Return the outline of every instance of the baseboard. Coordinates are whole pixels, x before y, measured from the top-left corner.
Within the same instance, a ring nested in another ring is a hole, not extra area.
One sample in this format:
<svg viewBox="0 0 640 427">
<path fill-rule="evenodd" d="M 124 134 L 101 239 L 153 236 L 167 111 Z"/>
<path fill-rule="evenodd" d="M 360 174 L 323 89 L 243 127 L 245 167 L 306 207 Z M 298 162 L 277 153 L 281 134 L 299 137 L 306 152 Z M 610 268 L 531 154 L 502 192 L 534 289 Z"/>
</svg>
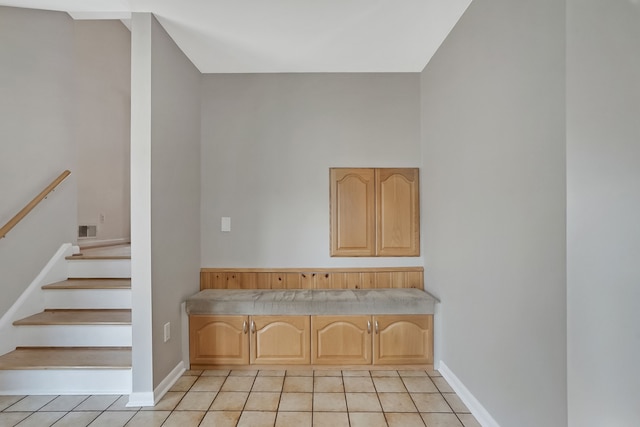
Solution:
<svg viewBox="0 0 640 427">
<path fill-rule="evenodd" d="M 154 392 L 139 392 L 137 393 L 131 393 L 129 396 L 129 400 L 126 406 L 129 407 L 147 407 L 155 405 L 154 398 Z"/>
<path fill-rule="evenodd" d="M 181 327 L 182 349 L 183 365 L 186 369 L 190 369 L 190 360 L 189 337 L 189 319 L 188 315 L 186 311 L 186 301 L 181 304 Z"/>
<path fill-rule="evenodd" d="M 131 393 L 129 396 L 129 402 L 125 405 L 128 407 L 144 407 L 155 406 L 170 389 L 185 371 L 184 363 L 181 360 L 176 366 L 160 383 L 153 392 L 147 392 Z"/>
<path fill-rule="evenodd" d="M 168 375 L 161 382 L 154 390 L 154 400 L 156 405 L 162 398 L 178 380 L 186 370 L 183 361 L 180 361 Z"/>
<path fill-rule="evenodd" d="M 499 425 L 482 405 L 471 393 L 460 380 L 446 365 L 443 361 L 439 361 L 438 365 L 438 369 L 440 373 L 449 384 L 458 396 L 471 412 L 482 427 L 500 427 Z"/>
</svg>

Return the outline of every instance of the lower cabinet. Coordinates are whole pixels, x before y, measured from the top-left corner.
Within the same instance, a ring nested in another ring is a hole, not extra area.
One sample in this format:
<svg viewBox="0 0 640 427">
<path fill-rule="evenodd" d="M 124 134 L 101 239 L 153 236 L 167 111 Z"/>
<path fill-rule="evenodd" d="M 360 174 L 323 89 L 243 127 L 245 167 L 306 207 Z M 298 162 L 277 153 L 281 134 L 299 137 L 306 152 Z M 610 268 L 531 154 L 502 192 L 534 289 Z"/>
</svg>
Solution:
<svg viewBox="0 0 640 427">
<path fill-rule="evenodd" d="M 190 363 L 196 365 L 236 365 L 257 364 L 270 365 L 285 364 L 366 365 L 371 364 L 392 365 L 433 363 L 433 315 L 323 316 L 248 316 L 190 315 Z"/>
<path fill-rule="evenodd" d="M 312 340 L 312 364 L 346 364 L 359 365 L 372 363 L 372 355 L 371 316 L 311 316 Z"/>
<path fill-rule="evenodd" d="M 251 316 L 250 360 L 252 364 L 310 364 L 310 316 Z"/>
<path fill-rule="evenodd" d="M 433 315 L 384 315 L 364 316 L 312 316 L 312 364 L 349 364 L 353 365 L 368 364 L 394 365 L 419 364 L 433 364 Z"/>
<path fill-rule="evenodd" d="M 373 364 L 433 364 L 433 315 L 381 315 L 374 318 Z"/>
<path fill-rule="evenodd" d="M 310 364 L 310 321 L 309 316 L 233 316 L 211 315 L 191 315 L 190 320 L 190 364 L 214 365 L 277 364 Z"/>
<path fill-rule="evenodd" d="M 191 315 L 189 320 L 190 340 L 190 364 L 210 364 L 214 365 L 231 364 L 249 364 L 248 316 Z"/>
</svg>

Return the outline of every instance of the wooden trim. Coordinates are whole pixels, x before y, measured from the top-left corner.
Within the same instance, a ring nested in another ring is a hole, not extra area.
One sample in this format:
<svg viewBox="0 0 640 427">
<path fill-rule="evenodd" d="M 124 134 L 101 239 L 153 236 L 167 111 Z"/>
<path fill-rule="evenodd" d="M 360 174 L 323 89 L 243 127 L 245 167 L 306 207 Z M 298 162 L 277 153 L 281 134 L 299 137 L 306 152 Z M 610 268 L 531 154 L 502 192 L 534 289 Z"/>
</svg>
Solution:
<svg viewBox="0 0 640 427">
<path fill-rule="evenodd" d="M 66 170 L 55 179 L 29 203 L 12 218 L 0 229 L 0 238 L 4 238 L 9 231 L 16 225 L 45 198 L 72 172 Z"/>
<path fill-rule="evenodd" d="M 207 273 L 218 272 L 230 272 L 275 273 L 287 273 L 308 272 L 310 273 L 317 272 L 423 272 L 425 268 L 417 266 L 412 267 L 370 267 L 338 268 L 254 268 L 201 268 L 201 272 Z"/>
<path fill-rule="evenodd" d="M 393 364 L 383 365 L 353 365 L 349 364 L 341 365 L 321 365 L 317 364 L 299 365 L 290 364 L 288 365 L 254 365 L 246 364 L 242 365 L 224 364 L 197 364 L 191 363 L 189 369 L 196 370 L 278 370 L 307 371 L 312 370 L 316 371 L 329 370 L 348 370 L 352 371 L 359 370 L 373 371 L 382 370 L 433 370 L 433 364 L 391 365 Z"/>
<path fill-rule="evenodd" d="M 272 269 L 237 268 L 202 268 L 200 275 L 200 289 L 345 289 L 403 288 L 411 288 L 424 289 L 423 282 L 424 271 L 423 267 L 388 267 L 374 268 L 302 268 L 294 269 L 290 268 Z"/>
</svg>

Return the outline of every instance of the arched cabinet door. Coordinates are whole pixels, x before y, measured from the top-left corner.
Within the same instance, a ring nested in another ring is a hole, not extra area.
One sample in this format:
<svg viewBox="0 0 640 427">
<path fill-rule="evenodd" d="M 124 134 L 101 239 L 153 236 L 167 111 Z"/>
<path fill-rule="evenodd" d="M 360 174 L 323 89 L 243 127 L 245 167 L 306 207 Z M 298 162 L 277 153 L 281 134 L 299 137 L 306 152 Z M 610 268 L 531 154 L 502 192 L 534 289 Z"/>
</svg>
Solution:
<svg viewBox="0 0 640 427">
<path fill-rule="evenodd" d="M 399 169 L 376 169 L 376 219 L 377 223 L 376 232 L 376 256 L 420 256 L 420 225 L 419 202 L 419 169 L 400 168 Z"/>
<path fill-rule="evenodd" d="M 407 364 L 433 364 L 433 315 L 380 315 L 374 317 L 373 364 L 392 364 L 396 365 Z"/>
<path fill-rule="evenodd" d="M 248 316 L 195 315 L 191 315 L 189 319 L 190 337 L 190 361 L 192 365 L 249 364 Z"/>
<path fill-rule="evenodd" d="M 312 344 L 312 364 L 335 364 L 350 365 L 371 364 L 371 336 L 372 327 L 371 316 L 311 316 Z"/>
<path fill-rule="evenodd" d="M 251 340 L 251 364 L 310 364 L 310 316 L 252 316 L 250 328 Z"/>
<path fill-rule="evenodd" d="M 331 256 L 375 256 L 375 178 L 374 170 L 369 168 L 331 168 L 330 173 L 331 251 Z"/>
</svg>

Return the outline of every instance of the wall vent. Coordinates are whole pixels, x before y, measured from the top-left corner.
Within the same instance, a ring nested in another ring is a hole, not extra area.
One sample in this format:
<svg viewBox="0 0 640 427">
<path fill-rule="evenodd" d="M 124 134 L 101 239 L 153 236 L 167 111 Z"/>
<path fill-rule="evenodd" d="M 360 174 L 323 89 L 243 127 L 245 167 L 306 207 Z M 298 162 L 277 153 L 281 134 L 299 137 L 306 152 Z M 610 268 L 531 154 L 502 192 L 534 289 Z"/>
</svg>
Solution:
<svg viewBox="0 0 640 427">
<path fill-rule="evenodd" d="M 97 237 L 97 226 L 95 225 L 80 225 L 78 228 L 78 237 L 81 238 L 93 238 Z"/>
</svg>

